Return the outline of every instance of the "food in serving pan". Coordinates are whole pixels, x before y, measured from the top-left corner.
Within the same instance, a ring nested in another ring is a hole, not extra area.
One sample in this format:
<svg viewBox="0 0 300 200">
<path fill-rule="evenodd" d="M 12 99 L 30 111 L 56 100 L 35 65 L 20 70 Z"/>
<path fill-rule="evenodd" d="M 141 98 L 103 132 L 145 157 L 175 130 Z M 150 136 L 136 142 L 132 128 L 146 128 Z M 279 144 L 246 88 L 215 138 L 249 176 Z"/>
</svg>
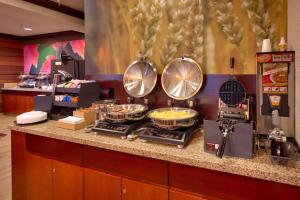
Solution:
<svg viewBox="0 0 300 200">
<path fill-rule="evenodd" d="M 149 117 L 154 118 L 171 119 L 181 119 L 193 117 L 193 114 L 190 113 L 186 111 L 182 110 L 167 110 L 163 111 L 155 111 L 150 114 Z"/>
<path fill-rule="evenodd" d="M 134 113 L 143 112 L 147 110 L 148 108 L 147 106 L 136 104 L 123 104 L 119 105 L 115 105 L 108 108 L 108 112 L 112 114 L 125 114 Z"/>
</svg>

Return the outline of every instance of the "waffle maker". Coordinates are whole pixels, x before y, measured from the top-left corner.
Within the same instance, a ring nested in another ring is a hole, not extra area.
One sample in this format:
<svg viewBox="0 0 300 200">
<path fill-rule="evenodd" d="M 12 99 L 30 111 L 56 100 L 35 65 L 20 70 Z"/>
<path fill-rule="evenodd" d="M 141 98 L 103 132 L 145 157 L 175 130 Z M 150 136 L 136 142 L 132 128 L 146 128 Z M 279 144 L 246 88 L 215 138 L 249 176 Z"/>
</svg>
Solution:
<svg viewBox="0 0 300 200">
<path fill-rule="evenodd" d="M 232 71 L 231 73 L 232 77 L 227 81 L 222 84 L 219 90 L 219 106 L 218 119 L 217 121 L 211 120 L 204 120 L 204 149 L 206 152 L 215 153 L 217 157 L 222 158 L 224 154 L 231 156 L 250 158 L 252 157 L 253 147 L 253 127 L 252 123 L 249 123 L 249 99 L 246 99 L 246 91 L 242 83 L 237 80 L 235 76 L 233 76 L 234 64 L 234 58 L 230 58 L 230 67 Z"/>
</svg>

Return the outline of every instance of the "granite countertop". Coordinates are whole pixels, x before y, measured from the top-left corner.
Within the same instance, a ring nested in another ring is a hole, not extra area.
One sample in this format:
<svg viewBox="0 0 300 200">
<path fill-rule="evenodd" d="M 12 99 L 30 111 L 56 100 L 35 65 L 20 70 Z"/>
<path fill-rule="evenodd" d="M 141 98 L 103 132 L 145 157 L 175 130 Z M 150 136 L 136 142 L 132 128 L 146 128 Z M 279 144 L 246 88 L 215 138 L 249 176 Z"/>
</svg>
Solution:
<svg viewBox="0 0 300 200">
<path fill-rule="evenodd" d="M 246 159 L 223 157 L 223 159 L 218 158 L 214 155 L 209 154 L 204 152 L 203 145 L 203 137 L 201 133 L 197 133 L 188 146 L 183 149 L 179 149 L 173 146 L 169 146 L 151 143 L 146 143 L 139 139 L 133 141 L 123 140 L 118 137 L 114 137 L 105 135 L 97 135 L 90 133 L 86 133 L 82 130 L 75 131 L 67 130 L 56 127 L 55 122 L 51 120 L 49 121 L 38 125 L 16 126 L 11 123 L 10 128 L 14 130 L 36 135 L 78 143 L 111 150 L 147 157 L 168 161 L 181 164 L 214 170 L 251 177 L 283 183 L 300 186 L 300 168 L 288 167 L 276 165 L 272 164 L 271 160 L 264 151 L 259 151 L 253 159 Z M 0 122 L 5 117 L 0 115 Z"/>
<path fill-rule="evenodd" d="M 12 88 L 1 88 L 1 90 L 6 91 L 17 91 L 32 92 L 44 92 L 48 93 L 52 92 L 52 88 L 51 90 L 47 89 L 35 88 L 23 88 L 16 87 Z"/>
</svg>

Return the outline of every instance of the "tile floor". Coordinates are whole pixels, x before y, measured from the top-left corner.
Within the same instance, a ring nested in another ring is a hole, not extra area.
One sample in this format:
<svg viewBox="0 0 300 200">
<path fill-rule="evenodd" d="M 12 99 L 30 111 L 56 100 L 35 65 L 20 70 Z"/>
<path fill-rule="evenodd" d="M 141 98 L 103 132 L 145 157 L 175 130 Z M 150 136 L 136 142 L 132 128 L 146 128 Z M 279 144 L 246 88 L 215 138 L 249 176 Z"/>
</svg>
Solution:
<svg viewBox="0 0 300 200">
<path fill-rule="evenodd" d="M 11 200 L 11 194 L 12 190 L 11 183 L 11 138 L 10 134 L 8 134 L 4 136 L 1 133 L 0 138 L 0 200 Z"/>
</svg>

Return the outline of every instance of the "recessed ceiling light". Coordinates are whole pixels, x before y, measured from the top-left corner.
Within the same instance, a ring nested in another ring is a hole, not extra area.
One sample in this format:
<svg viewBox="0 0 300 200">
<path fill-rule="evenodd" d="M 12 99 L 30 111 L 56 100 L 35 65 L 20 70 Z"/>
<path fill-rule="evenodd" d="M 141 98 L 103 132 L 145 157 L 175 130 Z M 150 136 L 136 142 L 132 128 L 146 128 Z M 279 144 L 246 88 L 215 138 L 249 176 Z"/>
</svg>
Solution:
<svg viewBox="0 0 300 200">
<path fill-rule="evenodd" d="M 26 27 L 24 27 L 24 30 L 27 31 L 32 31 L 32 28 Z"/>
</svg>

